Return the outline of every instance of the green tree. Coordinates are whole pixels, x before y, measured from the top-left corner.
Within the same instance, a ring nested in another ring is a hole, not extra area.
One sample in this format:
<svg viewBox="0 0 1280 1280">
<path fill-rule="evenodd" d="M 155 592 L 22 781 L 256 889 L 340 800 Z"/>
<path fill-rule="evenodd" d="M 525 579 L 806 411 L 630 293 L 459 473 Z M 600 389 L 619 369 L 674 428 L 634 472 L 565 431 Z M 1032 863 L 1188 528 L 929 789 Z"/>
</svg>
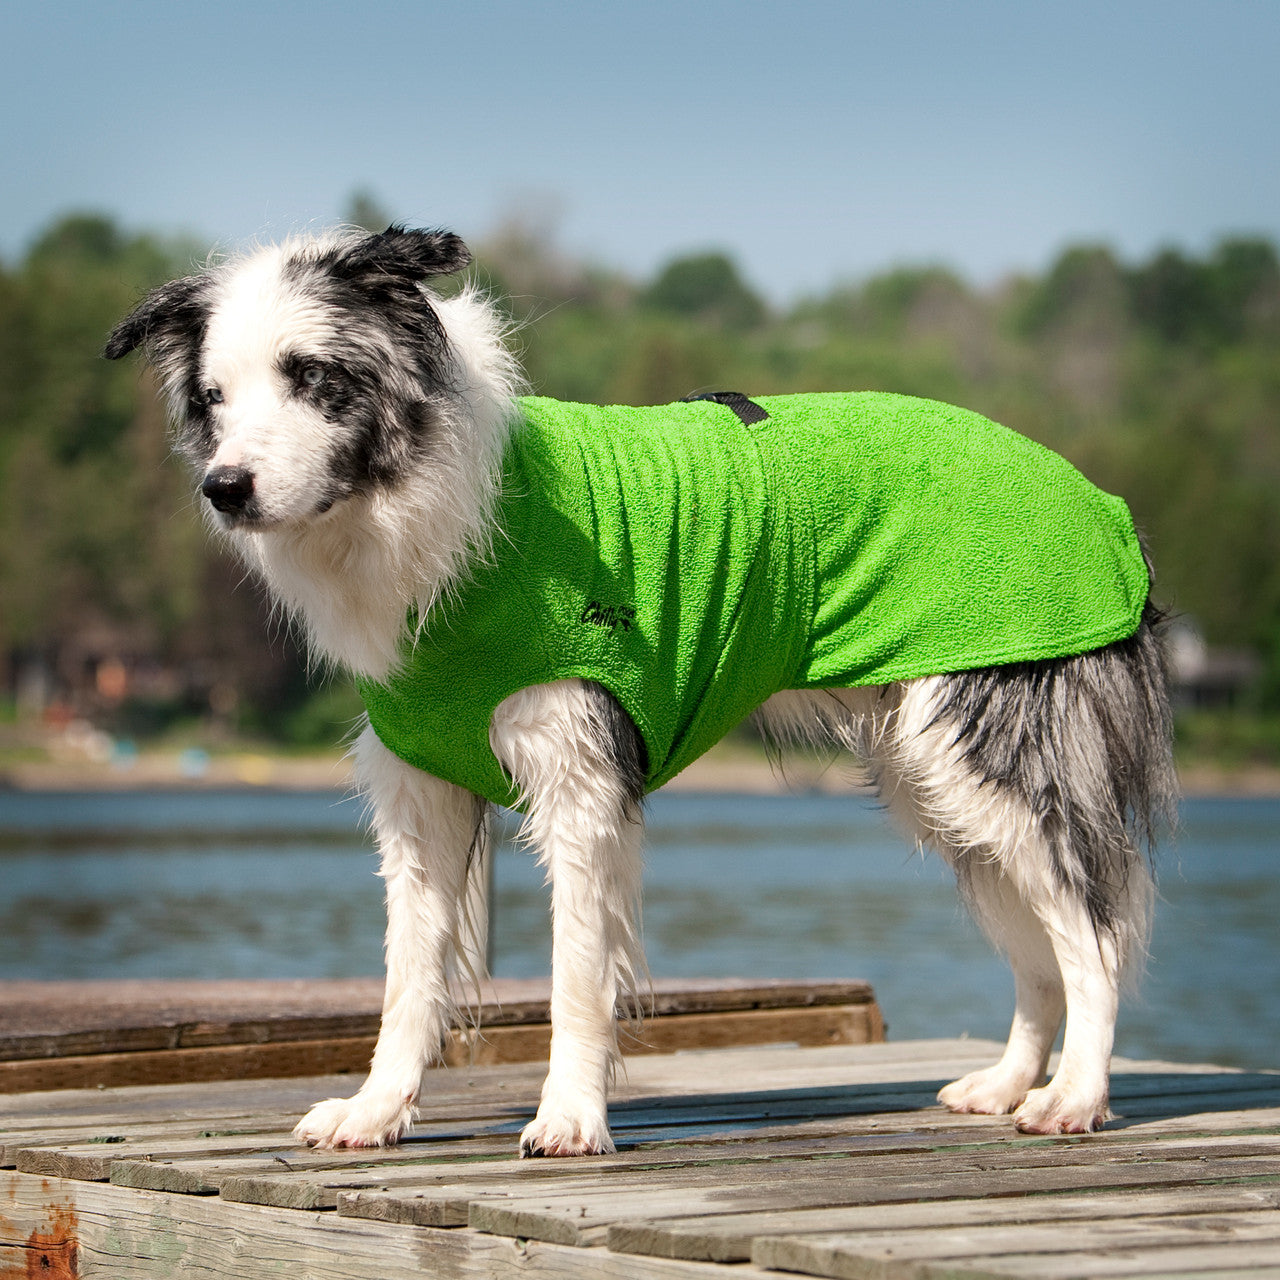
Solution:
<svg viewBox="0 0 1280 1280">
<path fill-rule="evenodd" d="M 656 311 L 734 330 L 745 330 L 759 325 L 765 317 L 764 303 L 744 282 L 731 258 L 721 252 L 709 252 L 675 259 L 666 265 L 641 296 L 642 304 Z"/>
<path fill-rule="evenodd" d="M 36 241 L 23 261 L 0 278 L 0 332 L 12 340 L 0 344 L 0 664 L 15 670 L 20 655 L 39 655 L 72 692 L 91 681 L 93 663 L 108 657 L 138 664 L 172 663 L 215 642 L 232 610 L 208 611 L 204 583 L 220 554 L 196 519 L 190 480 L 170 458 L 163 414 L 152 378 L 137 361 L 111 363 L 99 358 L 107 333 L 149 287 L 191 268 L 190 245 L 127 234 L 106 217 L 78 214 L 60 220 Z M 259 614 L 257 600 L 238 607 Z"/>
</svg>

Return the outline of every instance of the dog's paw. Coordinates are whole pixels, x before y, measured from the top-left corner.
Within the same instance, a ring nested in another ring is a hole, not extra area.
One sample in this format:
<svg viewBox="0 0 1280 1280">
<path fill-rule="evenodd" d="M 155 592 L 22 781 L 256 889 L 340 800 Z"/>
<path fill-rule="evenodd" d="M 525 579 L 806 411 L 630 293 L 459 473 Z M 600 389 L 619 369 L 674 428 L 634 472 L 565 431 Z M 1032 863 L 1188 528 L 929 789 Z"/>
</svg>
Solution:
<svg viewBox="0 0 1280 1280">
<path fill-rule="evenodd" d="M 1033 1082 L 1002 1069 L 997 1065 L 967 1075 L 944 1087 L 937 1095 L 939 1102 L 953 1112 L 994 1115 L 1003 1115 L 1014 1111 L 1023 1103 Z"/>
<path fill-rule="evenodd" d="M 1048 1086 L 1030 1091 L 1021 1106 L 1014 1112 L 1015 1125 L 1020 1132 L 1038 1134 L 1077 1134 L 1090 1133 L 1103 1126 L 1111 1117 L 1106 1096 L 1085 1095 L 1058 1087 L 1052 1081 Z"/>
<path fill-rule="evenodd" d="M 550 1106 L 544 1102 L 535 1118 L 522 1132 L 520 1144 L 521 1157 L 546 1156 L 572 1156 L 614 1153 L 615 1149 L 604 1111 L 576 1114 L 569 1109 Z"/>
<path fill-rule="evenodd" d="M 316 1104 L 293 1130 L 293 1135 L 310 1146 L 322 1149 L 349 1148 L 376 1148 L 395 1144 L 407 1133 L 413 1122 L 415 1109 L 412 1101 L 396 1097 L 389 1098 L 358 1093 L 350 1099 L 335 1098 Z"/>
</svg>

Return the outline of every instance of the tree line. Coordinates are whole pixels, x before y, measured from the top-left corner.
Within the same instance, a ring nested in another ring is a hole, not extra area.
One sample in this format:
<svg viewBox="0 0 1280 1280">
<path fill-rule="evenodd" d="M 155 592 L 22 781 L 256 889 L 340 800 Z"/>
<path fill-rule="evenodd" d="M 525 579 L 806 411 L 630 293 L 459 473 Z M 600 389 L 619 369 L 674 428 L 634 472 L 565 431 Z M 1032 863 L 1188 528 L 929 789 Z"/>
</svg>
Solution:
<svg viewBox="0 0 1280 1280">
<path fill-rule="evenodd" d="M 779 308 L 769 306 L 726 254 L 711 252 L 677 257 L 646 281 L 570 259 L 542 235 L 513 223 L 479 244 L 477 272 L 511 315 L 532 389 L 562 399 L 660 404 L 697 390 L 734 389 L 752 394 L 859 389 L 898 391 L 965 404 L 1060 451 L 1102 487 L 1125 496 L 1154 551 L 1160 600 L 1192 621 L 1209 642 L 1256 655 L 1247 704 L 1280 711 L 1280 262 L 1267 239 L 1229 237 L 1201 256 L 1171 248 L 1129 264 L 1104 245 L 1070 246 L 1042 273 L 978 289 L 943 266 L 898 267 Z M 352 710 L 343 687 L 309 683 L 301 653 L 255 589 L 201 525 L 190 479 L 170 457 L 155 386 L 136 362 L 111 363 L 98 358 L 106 333 L 147 289 L 204 261 L 206 247 L 182 239 L 128 231 L 106 216 L 87 214 L 58 219 L 17 261 L 0 265 L 0 695 L 11 705 L 65 703 L 143 732 L 187 715 L 305 739 Z"/>
</svg>

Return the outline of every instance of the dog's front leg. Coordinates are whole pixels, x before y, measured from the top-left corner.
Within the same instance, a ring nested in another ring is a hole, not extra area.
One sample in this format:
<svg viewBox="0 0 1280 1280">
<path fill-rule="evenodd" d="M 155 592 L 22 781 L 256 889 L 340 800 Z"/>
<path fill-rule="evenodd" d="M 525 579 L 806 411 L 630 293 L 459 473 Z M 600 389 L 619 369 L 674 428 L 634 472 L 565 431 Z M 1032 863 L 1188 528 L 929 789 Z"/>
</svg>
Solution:
<svg viewBox="0 0 1280 1280">
<path fill-rule="evenodd" d="M 439 1056 L 454 1015 L 449 973 L 467 954 L 464 901 L 469 854 L 475 846 L 483 812 L 473 795 L 399 761 L 367 727 L 354 749 L 357 778 L 369 800 L 381 855 L 387 902 L 386 983 L 380 1032 L 367 1081 L 353 1098 L 320 1102 L 299 1122 L 294 1135 L 317 1147 L 377 1147 L 396 1142 L 411 1126 L 424 1071 Z"/>
<path fill-rule="evenodd" d="M 539 854 L 552 885 L 553 937 L 550 1063 L 537 1115 L 521 1135 L 523 1155 L 566 1156 L 614 1151 L 607 1119 L 607 1091 L 618 1063 L 617 1012 L 619 996 L 634 996 L 646 974 L 639 935 L 641 840 L 638 735 L 615 703 L 600 687 L 576 679 L 527 689 L 506 700 L 496 711 L 491 732 L 494 749 L 519 786 L 526 803 L 526 836 Z"/>
</svg>

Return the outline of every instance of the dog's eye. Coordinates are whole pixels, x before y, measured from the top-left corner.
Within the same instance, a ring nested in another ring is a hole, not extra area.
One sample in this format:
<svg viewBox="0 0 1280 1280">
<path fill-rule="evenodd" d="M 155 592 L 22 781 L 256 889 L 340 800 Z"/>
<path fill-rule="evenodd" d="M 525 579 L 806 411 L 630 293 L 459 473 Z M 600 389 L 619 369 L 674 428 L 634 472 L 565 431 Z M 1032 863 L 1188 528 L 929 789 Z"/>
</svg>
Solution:
<svg viewBox="0 0 1280 1280">
<path fill-rule="evenodd" d="M 316 387 L 325 381 L 326 375 L 324 370 L 320 366 L 310 365 L 303 369 L 299 379 L 303 385 L 310 387 Z"/>
<path fill-rule="evenodd" d="M 191 403 L 195 406 L 201 408 L 223 403 L 224 398 L 222 392 L 219 388 L 210 386 L 198 389 L 191 397 Z"/>
</svg>

